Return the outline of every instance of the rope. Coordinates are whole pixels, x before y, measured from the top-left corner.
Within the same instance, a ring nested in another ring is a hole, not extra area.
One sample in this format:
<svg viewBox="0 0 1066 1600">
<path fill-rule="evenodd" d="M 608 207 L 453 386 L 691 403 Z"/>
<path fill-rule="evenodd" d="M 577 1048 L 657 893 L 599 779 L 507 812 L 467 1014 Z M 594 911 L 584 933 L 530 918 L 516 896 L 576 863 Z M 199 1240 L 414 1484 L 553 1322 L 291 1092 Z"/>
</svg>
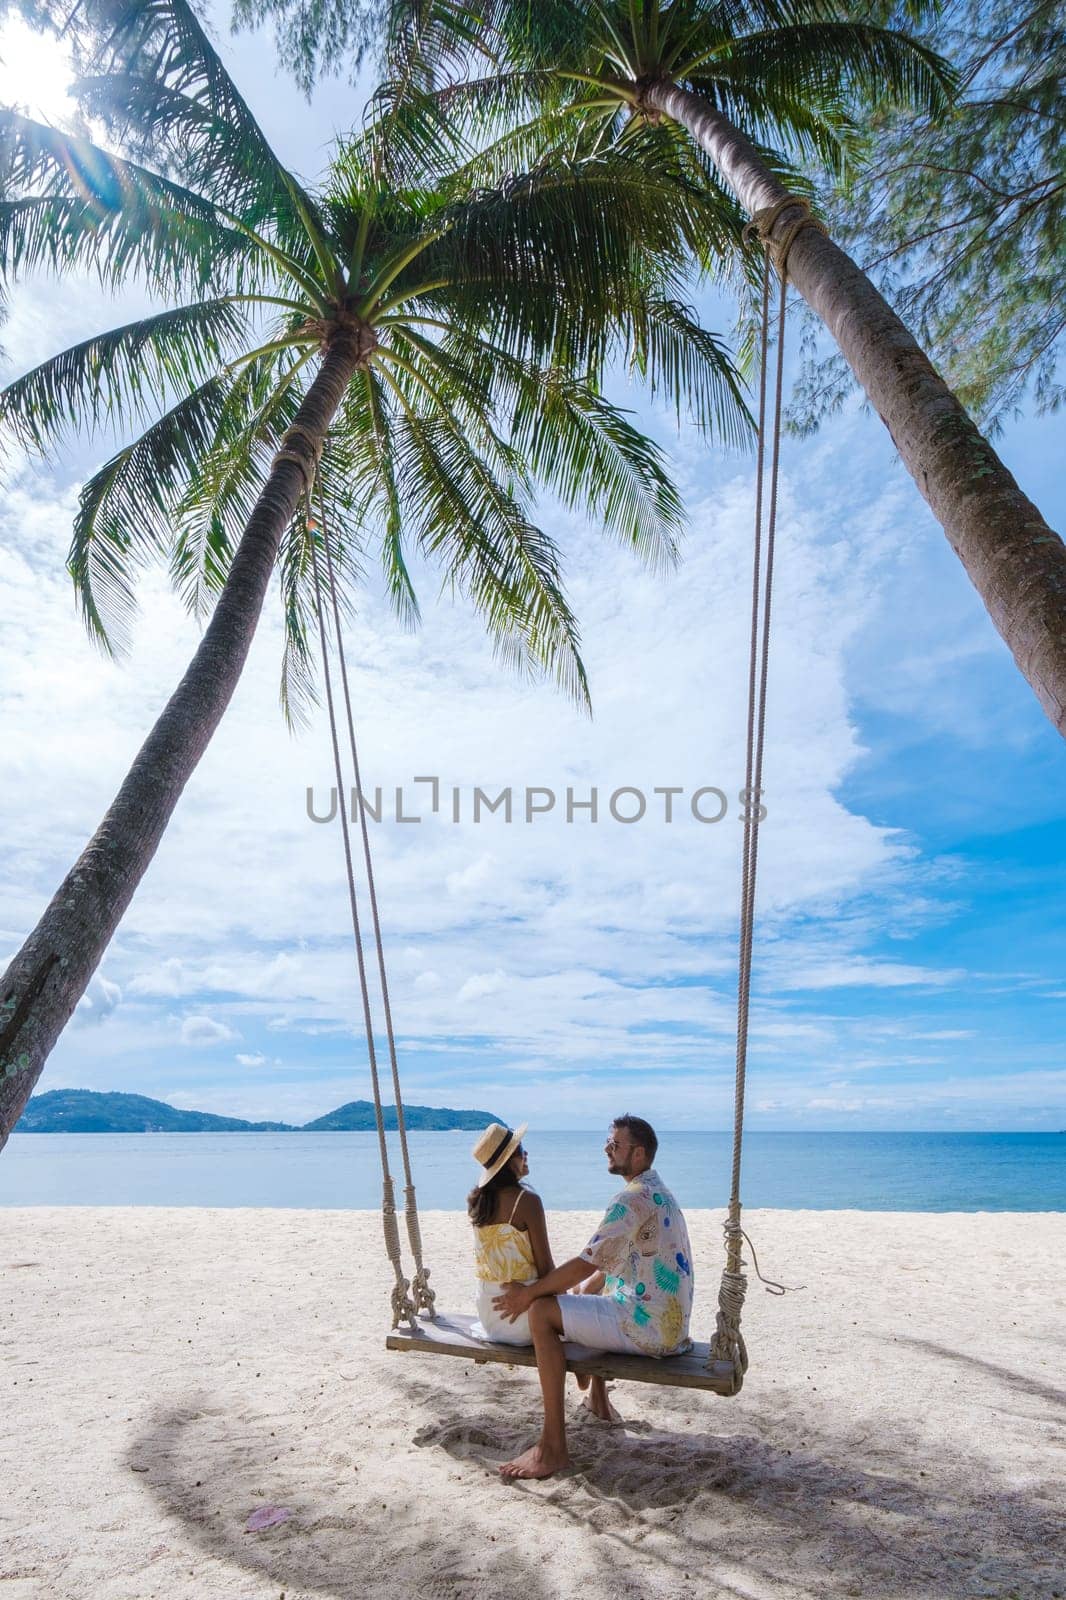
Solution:
<svg viewBox="0 0 1066 1600">
<path fill-rule="evenodd" d="M 339 744 L 329 663 L 320 578 L 314 536 L 311 545 L 316 612 L 322 649 L 324 675 L 351 913 L 369 1059 L 383 1184 L 382 1219 L 386 1250 L 394 1271 L 395 1282 L 391 1294 L 392 1324 L 395 1329 L 402 1321 L 415 1322 L 416 1307 L 410 1293 L 410 1285 L 404 1274 L 395 1207 L 393 1180 L 389 1166 L 372 1017 L 356 891 Z M 308 492 L 308 513 L 311 508 Z"/>
<path fill-rule="evenodd" d="M 745 1231 L 743 1237 L 751 1252 L 756 1275 L 763 1284 L 767 1293 L 780 1296 L 790 1292 L 798 1292 L 806 1287 L 806 1285 L 786 1286 L 764 1277 L 760 1270 L 754 1245 Z"/>
<path fill-rule="evenodd" d="M 828 238 L 828 230 L 823 222 L 812 215 L 809 202 L 798 196 L 787 194 L 771 206 L 757 210 L 744 230 L 744 239 L 756 235 L 771 254 L 779 277 L 783 282 L 787 277 L 787 263 L 790 250 L 798 234 L 808 227 Z M 800 213 L 786 227 L 782 237 L 775 241 L 772 237 L 773 230 L 780 216 L 791 209 Z"/>
<path fill-rule="evenodd" d="M 274 455 L 272 466 L 282 461 L 288 461 L 295 464 L 299 467 L 304 478 L 306 496 L 309 504 L 316 477 L 324 443 L 323 439 L 299 423 L 294 423 L 287 430 L 282 439 L 282 445 Z M 310 461 L 305 454 L 290 447 L 290 442 L 301 437 L 306 443 L 310 452 Z"/>
<path fill-rule="evenodd" d="M 740 1323 L 748 1282 L 743 1270 L 740 1186 L 758 842 L 769 653 L 769 642 L 779 475 L 787 280 L 783 265 L 779 268 L 780 289 L 777 355 L 765 561 L 763 574 L 763 497 L 770 314 L 770 230 L 786 204 L 806 204 L 791 198 L 756 215 L 751 226 L 761 235 L 764 248 L 762 286 L 759 415 L 749 664 L 745 783 L 747 802 L 744 819 L 738 976 L 736 1065 L 731 1185 L 725 1232 L 726 1262 L 721 1281 L 715 1331 L 710 1344 L 710 1361 L 728 1361 L 734 1369 L 734 1392 L 739 1389 L 749 1362 Z M 788 235 L 784 257 L 797 231 L 796 227 Z"/>
<path fill-rule="evenodd" d="M 405 1219 L 415 1270 L 411 1286 L 416 1309 L 431 1318 L 435 1316 L 435 1293 L 429 1286 L 429 1269 L 425 1266 L 415 1190 L 409 1153 L 381 928 L 365 807 L 362 803 L 362 784 L 334 571 L 326 523 L 323 492 L 319 483 L 320 515 L 335 629 L 336 645 L 346 711 L 350 749 L 357 795 L 363 852 L 386 1028 L 386 1032 L 405 1180 Z"/>
</svg>

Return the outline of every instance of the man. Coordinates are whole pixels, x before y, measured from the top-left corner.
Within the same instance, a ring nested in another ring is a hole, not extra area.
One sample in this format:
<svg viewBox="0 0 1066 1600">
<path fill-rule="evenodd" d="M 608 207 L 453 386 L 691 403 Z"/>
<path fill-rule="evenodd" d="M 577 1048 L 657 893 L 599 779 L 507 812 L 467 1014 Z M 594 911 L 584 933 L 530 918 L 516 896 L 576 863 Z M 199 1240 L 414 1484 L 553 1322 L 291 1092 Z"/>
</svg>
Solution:
<svg viewBox="0 0 1066 1600">
<path fill-rule="evenodd" d="M 690 1247 L 683 1214 L 653 1168 L 658 1142 L 654 1129 L 643 1119 L 626 1114 L 613 1122 L 605 1147 L 609 1171 L 627 1182 L 611 1202 L 597 1231 L 581 1254 L 531 1284 L 510 1284 L 493 1302 L 498 1311 L 512 1321 L 528 1311 L 543 1396 L 544 1424 L 538 1443 L 499 1469 L 507 1478 L 546 1478 L 569 1466 L 564 1416 L 565 1357 L 562 1339 L 600 1350 L 657 1357 L 674 1354 L 689 1347 L 688 1329 L 693 1285 Z M 590 1267 L 604 1276 L 599 1294 L 567 1293 L 588 1277 Z M 602 1380 L 593 1379 L 592 1407 L 598 1415 L 608 1415 Z"/>
</svg>

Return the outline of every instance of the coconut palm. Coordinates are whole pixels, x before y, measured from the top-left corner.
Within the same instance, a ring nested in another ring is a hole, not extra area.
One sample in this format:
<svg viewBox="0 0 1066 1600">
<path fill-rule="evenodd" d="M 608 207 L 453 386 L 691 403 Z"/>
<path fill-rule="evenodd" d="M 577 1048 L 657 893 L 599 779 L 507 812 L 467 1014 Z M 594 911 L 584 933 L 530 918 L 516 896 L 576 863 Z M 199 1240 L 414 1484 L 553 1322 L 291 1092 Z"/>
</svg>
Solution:
<svg viewBox="0 0 1066 1600">
<path fill-rule="evenodd" d="M 83 6 L 109 29 L 98 72 L 79 85 L 83 108 L 106 127 L 122 155 L 7 111 L 0 120 L 5 196 L 0 208 L 0 265 L 5 279 L 38 268 L 146 287 L 164 309 L 75 345 L 12 383 L 0 394 L 0 427 L 27 448 L 46 453 L 69 427 L 141 427 L 82 489 L 69 562 L 83 619 L 103 649 L 122 649 L 135 602 L 136 569 L 161 556 L 190 609 L 210 621 L 184 677 L 141 748 L 110 809 L 0 982 L 0 1148 L 17 1119 L 53 1044 L 91 978 L 234 691 L 274 572 L 279 572 L 287 622 L 281 698 L 291 721 L 303 714 L 313 681 L 308 578 L 314 532 L 300 506 L 311 483 L 323 504 L 333 564 L 351 588 L 372 538 L 379 546 L 388 588 L 401 614 L 417 615 L 407 552 L 431 558 L 479 610 L 503 655 L 554 674 L 579 699 L 588 692 L 555 548 L 530 513 L 534 485 L 544 485 L 651 561 L 671 558 L 683 514 L 658 452 L 598 390 L 605 363 L 627 357 L 722 436 L 741 439 L 749 422 L 728 356 L 679 302 L 685 244 L 669 173 L 639 172 L 607 148 L 580 149 L 488 188 L 473 188 L 470 173 L 396 190 L 384 180 L 373 133 L 342 144 L 314 193 L 277 158 L 185 0 Z"/>
<path fill-rule="evenodd" d="M 658 129 L 663 140 L 688 144 L 676 159 L 728 189 L 752 218 L 778 210 L 768 240 L 779 247 L 803 216 L 808 184 L 789 172 L 789 162 L 838 170 L 854 141 L 862 108 L 887 99 L 935 114 L 952 87 L 952 75 L 934 55 L 896 32 L 852 21 L 834 0 L 536 0 L 464 0 L 394 0 L 389 46 L 420 91 L 407 118 L 407 152 L 425 159 L 441 129 L 471 116 L 481 139 L 489 121 L 507 126 L 501 149 L 527 151 L 556 141 L 563 128 Z M 1066 734 L 1066 547 L 1027 497 L 871 281 L 828 236 L 805 226 L 792 240 L 787 259 L 788 278 L 828 328 L 956 551 L 996 625 L 1053 724 Z M 329 38 L 338 37 L 337 14 L 350 14 L 365 44 L 374 8 L 344 3 L 330 10 Z M 275 15 L 292 16 L 291 0 L 267 0 Z M 304 71 L 314 63 L 305 37 Z M 441 68 L 453 80 L 440 88 Z"/>
</svg>

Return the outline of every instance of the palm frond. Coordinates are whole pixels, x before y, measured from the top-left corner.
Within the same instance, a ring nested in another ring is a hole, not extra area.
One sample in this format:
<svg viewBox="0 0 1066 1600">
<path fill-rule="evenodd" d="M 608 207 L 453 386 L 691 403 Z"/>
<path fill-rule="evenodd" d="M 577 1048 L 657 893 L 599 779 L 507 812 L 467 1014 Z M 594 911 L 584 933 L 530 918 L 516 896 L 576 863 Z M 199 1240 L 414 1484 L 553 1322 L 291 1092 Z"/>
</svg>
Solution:
<svg viewBox="0 0 1066 1600">
<path fill-rule="evenodd" d="M 512 437 L 538 479 L 552 488 L 569 509 L 579 509 L 631 548 L 652 570 L 674 566 L 685 521 L 684 509 L 657 447 L 630 422 L 624 412 L 589 387 L 550 369 L 537 375 L 539 395 L 523 395 L 513 420 Z"/>
<path fill-rule="evenodd" d="M 474 156 L 477 149 L 507 139 L 515 157 L 510 166 L 487 171 L 484 181 L 492 185 L 506 174 L 534 165 L 560 142 L 549 133 L 546 120 L 551 116 L 551 102 L 560 98 L 558 77 L 551 72 L 501 71 L 444 84 L 409 89 L 402 95 L 395 84 L 386 85 L 371 98 L 366 112 L 366 132 L 393 182 L 432 178 L 445 180 L 455 167 Z M 516 125 L 533 121 L 541 131 L 521 147 L 513 136 Z"/>
<path fill-rule="evenodd" d="M 169 556 L 174 537 L 174 511 L 203 454 L 211 447 L 229 388 L 222 378 L 212 378 L 188 395 L 94 474 L 81 490 L 68 563 L 80 612 L 91 636 L 108 654 L 119 654 L 128 647 L 130 626 L 136 607 L 132 581 L 135 568 L 155 556 Z"/>
<path fill-rule="evenodd" d="M 294 520 L 282 542 L 279 554 L 279 572 L 284 621 L 284 640 L 279 687 L 279 701 L 288 730 L 294 733 L 309 726 L 311 709 L 319 703 L 317 687 L 317 660 L 318 624 L 315 610 L 310 542 L 315 535 L 302 514 Z"/>
<path fill-rule="evenodd" d="M 225 284 L 247 287 L 255 266 L 247 237 L 221 221 L 212 203 L 194 190 L 172 182 L 142 166 L 108 153 L 89 141 L 69 135 L 7 109 L 0 109 L 0 180 L 6 198 L 0 204 L 0 269 L 6 277 L 41 267 L 58 273 L 94 269 L 106 285 L 115 286 L 134 278 L 164 297 Z"/>
<path fill-rule="evenodd" d="M 630 546 L 651 568 L 672 566 L 685 522 L 683 508 L 658 448 L 629 421 L 626 413 L 599 394 L 594 387 L 558 367 L 537 367 L 459 327 L 448 330 L 440 345 L 441 364 L 469 405 L 491 384 L 495 410 L 530 490 L 534 482 L 555 493 L 567 508 L 583 510 L 602 529 Z"/>
<path fill-rule="evenodd" d="M 280 576 L 285 619 L 285 640 L 278 698 L 290 732 L 308 725 L 311 708 L 319 703 L 316 663 L 321 646 L 315 584 L 315 556 L 321 593 L 322 621 L 327 650 L 336 651 L 335 601 L 342 629 L 348 629 L 355 615 L 354 592 L 364 579 L 362 524 L 353 514 L 351 483 L 351 442 L 345 429 L 339 429 L 327 438 L 312 499 L 311 517 L 303 506 L 285 534 L 280 553 Z M 338 701 L 344 690 L 334 674 L 334 696 Z"/>
<path fill-rule="evenodd" d="M 203 620 L 225 582 L 233 552 L 248 521 L 286 427 L 294 420 L 301 396 L 296 384 L 313 351 L 291 358 L 279 351 L 246 364 L 232 385 L 220 413 L 212 445 L 198 460 L 195 470 L 175 509 L 176 535 L 170 562 L 171 576 L 191 614 Z"/>
<path fill-rule="evenodd" d="M 344 432 L 355 448 L 357 460 L 353 465 L 352 482 L 359 522 L 367 523 L 376 517 L 381 527 L 381 562 L 387 590 L 401 624 L 412 629 L 420 619 L 420 609 L 404 551 L 405 516 L 396 472 L 395 445 L 388 396 L 372 366 L 366 368 L 347 395 L 344 414 Z"/>
<path fill-rule="evenodd" d="M 533 490 L 533 479 L 521 453 L 498 426 L 497 388 L 492 375 L 485 376 L 484 363 L 464 363 L 454 360 L 453 352 L 426 336 L 425 331 L 414 326 L 393 328 L 391 341 L 378 348 L 381 361 L 388 364 L 394 383 L 421 412 L 433 411 L 463 431 L 473 447 L 495 473 L 528 495 Z"/>
<path fill-rule="evenodd" d="M 0 391 L 0 429 L 8 429 L 26 449 L 44 452 L 75 425 L 91 434 L 102 425 L 125 425 L 142 422 L 151 411 L 158 411 L 161 396 L 188 391 L 215 375 L 247 327 L 242 307 L 218 298 L 160 313 L 88 339 L 41 364 Z"/>
<path fill-rule="evenodd" d="M 692 309 L 675 300 L 650 301 L 644 321 L 636 326 L 632 355 L 634 364 L 654 392 L 663 389 L 679 420 L 688 413 L 700 428 L 738 449 L 751 443 L 753 423 L 730 353 L 717 337 L 698 323 Z"/>
<path fill-rule="evenodd" d="M 440 306 L 451 319 L 471 321 L 504 348 L 524 351 L 543 363 L 561 361 L 578 369 L 600 369 L 614 338 L 615 324 L 652 261 L 666 286 L 680 286 L 687 274 L 686 216 L 679 204 L 673 173 L 636 168 L 614 152 L 575 162 L 557 160 L 445 209 L 439 222 L 440 233 L 396 287 L 420 278 L 443 279 L 447 286 L 426 301 Z"/>
<path fill-rule="evenodd" d="M 462 0 L 402 0 L 386 6 L 382 40 L 382 81 L 370 98 L 364 113 L 364 135 L 373 169 L 396 184 L 418 149 L 426 159 L 434 142 L 442 149 L 454 147 L 452 126 L 439 115 L 434 96 L 442 82 L 462 73 L 470 57 L 482 49 L 482 28 L 478 8 Z M 438 172 L 444 164 L 438 156 L 436 164 Z"/>
<path fill-rule="evenodd" d="M 188 0 L 81 0 L 82 7 L 101 42 L 96 53 L 96 74 L 81 81 L 90 110 L 132 148 L 168 161 L 195 188 L 210 186 L 220 205 L 232 211 L 269 204 L 271 196 L 288 195 L 296 202 L 301 188 L 280 162 Z"/>
<path fill-rule="evenodd" d="M 460 433 L 438 417 L 421 417 L 405 406 L 394 426 L 402 494 L 411 496 L 416 539 L 423 551 L 442 565 L 449 583 L 472 601 L 488 630 L 498 657 L 517 669 L 548 671 L 570 696 L 582 703 L 588 703 L 588 682 L 580 654 L 577 624 L 563 594 L 558 555 L 551 538 L 535 526 L 510 490 L 498 481 Z"/>
<path fill-rule="evenodd" d="M 955 70 L 932 49 L 898 32 L 860 23 L 820 21 L 774 28 L 735 39 L 700 66 L 687 71 L 684 77 L 719 81 L 740 98 L 755 92 L 770 104 L 780 96 L 814 110 L 826 99 L 832 108 L 873 106 L 888 99 L 934 118 L 947 109 L 959 81 Z"/>
</svg>

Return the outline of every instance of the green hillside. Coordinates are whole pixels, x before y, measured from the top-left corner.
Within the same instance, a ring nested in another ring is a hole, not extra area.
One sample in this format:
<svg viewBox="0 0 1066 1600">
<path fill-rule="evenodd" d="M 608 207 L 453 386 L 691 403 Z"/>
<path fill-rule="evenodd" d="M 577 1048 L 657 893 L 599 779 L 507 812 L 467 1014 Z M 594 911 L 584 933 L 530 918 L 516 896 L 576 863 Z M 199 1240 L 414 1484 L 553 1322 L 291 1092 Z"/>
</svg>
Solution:
<svg viewBox="0 0 1066 1600">
<path fill-rule="evenodd" d="M 490 1113 L 473 1110 L 455 1110 L 404 1104 L 405 1124 L 409 1130 L 480 1130 L 499 1119 Z M 375 1129 L 376 1125 L 373 1102 L 360 1100 L 347 1103 L 320 1118 L 306 1124 L 303 1131 L 346 1131 Z M 396 1106 L 385 1106 L 383 1111 L 386 1129 L 393 1130 L 397 1127 Z"/>
<path fill-rule="evenodd" d="M 43 1092 L 30 1098 L 16 1129 L 17 1133 L 74 1133 L 360 1131 L 375 1128 L 374 1106 L 370 1101 L 352 1101 L 300 1128 L 283 1122 L 259 1122 L 176 1108 L 157 1100 L 137 1094 L 67 1089 Z M 479 1130 L 497 1118 L 487 1112 L 413 1106 L 405 1106 L 406 1123 L 410 1130 Z M 396 1129 L 396 1108 L 385 1107 L 386 1128 Z"/>
<path fill-rule="evenodd" d="M 83 1090 L 54 1090 L 31 1097 L 17 1126 L 17 1132 L 123 1132 L 291 1131 L 291 1125 L 279 1122 L 254 1122 L 191 1110 L 183 1110 L 145 1096 L 119 1092 L 98 1092 Z"/>
</svg>

